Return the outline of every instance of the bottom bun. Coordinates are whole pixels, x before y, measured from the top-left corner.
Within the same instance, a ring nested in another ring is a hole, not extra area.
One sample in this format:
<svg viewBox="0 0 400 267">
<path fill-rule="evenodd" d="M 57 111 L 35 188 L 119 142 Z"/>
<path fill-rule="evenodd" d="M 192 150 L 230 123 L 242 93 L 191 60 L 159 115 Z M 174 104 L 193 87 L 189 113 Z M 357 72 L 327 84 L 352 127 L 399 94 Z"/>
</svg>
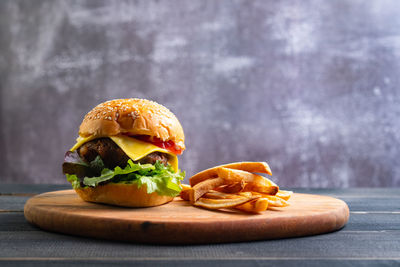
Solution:
<svg viewBox="0 0 400 267">
<path fill-rule="evenodd" d="M 147 193 L 147 185 L 142 185 L 139 189 L 136 184 L 113 184 L 108 184 L 102 185 L 92 188 L 93 187 L 79 188 L 75 189 L 75 190 L 81 198 L 82 200 L 90 202 L 102 203 L 119 206 L 130 207 L 147 207 L 156 206 L 164 204 L 173 200 L 173 197 L 167 196 L 163 196 L 159 195 L 155 192 L 150 194 Z"/>
</svg>

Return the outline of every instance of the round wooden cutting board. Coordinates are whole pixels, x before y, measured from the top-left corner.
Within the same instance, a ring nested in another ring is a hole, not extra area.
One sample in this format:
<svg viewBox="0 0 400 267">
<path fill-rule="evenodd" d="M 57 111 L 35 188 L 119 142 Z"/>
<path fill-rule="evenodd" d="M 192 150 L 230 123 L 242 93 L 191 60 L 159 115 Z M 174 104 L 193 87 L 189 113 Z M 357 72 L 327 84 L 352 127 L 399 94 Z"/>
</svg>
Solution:
<svg viewBox="0 0 400 267">
<path fill-rule="evenodd" d="M 294 237 L 319 234 L 338 230 L 345 225 L 349 217 L 349 209 L 345 202 L 331 197 L 305 194 L 294 194 L 289 201 L 290 206 L 267 211 L 260 214 L 248 214 L 237 211 L 224 210 L 220 211 L 212 211 L 194 207 L 187 202 L 177 198 L 171 203 L 156 207 L 148 208 L 124 208 L 85 202 L 81 200 L 73 190 L 65 190 L 41 194 L 29 199 L 25 205 L 24 212 L 26 219 L 31 223 L 43 229 L 67 234 L 107 239 L 136 242 L 166 244 L 187 244 L 233 242 Z"/>
</svg>

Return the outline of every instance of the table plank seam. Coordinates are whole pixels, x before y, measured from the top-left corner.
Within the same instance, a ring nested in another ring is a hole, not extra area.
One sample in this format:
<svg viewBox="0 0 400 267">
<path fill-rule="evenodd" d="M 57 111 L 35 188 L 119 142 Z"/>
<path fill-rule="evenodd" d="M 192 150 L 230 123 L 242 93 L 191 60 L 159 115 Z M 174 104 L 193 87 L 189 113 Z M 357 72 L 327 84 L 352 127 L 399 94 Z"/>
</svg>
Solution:
<svg viewBox="0 0 400 267">
<path fill-rule="evenodd" d="M 256 260 L 316 260 L 314 261 L 321 260 L 364 260 L 370 261 L 381 260 L 400 260 L 400 257 L 367 257 L 363 258 L 359 257 L 259 257 L 253 256 L 255 257 L 231 257 L 209 258 L 201 257 L 203 258 L 190 257 L 177 259 L 175 258 L 160 257 L 156 258 L 146 257 L 110 257 L 106 258 L 98 257 L 76 257 L 72 258 L 54 257 L 28 257 L 24 258 L 10 257 L 0 257 L 0 262 L 3 261 L 47 261 L 51 260 L 58 261 L 77 261 L 81 260 L 88 261 L 116 261 L 114 260 L 123 261 L 185 261 L 204 261 L 215 260 L 217 261 L 234 260 L 236 261 L 241 260 L 245 261 Z"/>
<path fill-rule="evenodd" d="M 350 214 L 400 214 L 400 211 L 350 211 Z"/>
<path fill-rule="evenodd" d="M 396 230 L 391 229 L 383 230 L 344 230 L 344 229 L 342 230 L 338 230 L 342 233 L 383 233 L 394 232 L 398 232 L 400 231 L 400 227 L 399 229 L 394 229 Z"/>
<path fill-rule="evenodd" d="M 325 194 L 321 194 L 321 195 L 333 197 L 340 199 L 351 198 L 358 198 L 373 199 L 377 198 L 390 199 L 400 199 L 400 196 L 391 196 L 373 195 L 364 196 L 346 195 L 335 195 Z"/>
<path fill-rule="evenodd" d="M 21 210 L 0 210 L 0 213 L 22 213 L 25 211 Z"/>
<path fill-rule="evenodd" d="M 17 196 L 17 197 L 19 196 L 23 197 L 30 196 L 34 196 L 38 194 L 35 193 L 0 193 L 0 197 L 3 196 Z"/>
</svg>

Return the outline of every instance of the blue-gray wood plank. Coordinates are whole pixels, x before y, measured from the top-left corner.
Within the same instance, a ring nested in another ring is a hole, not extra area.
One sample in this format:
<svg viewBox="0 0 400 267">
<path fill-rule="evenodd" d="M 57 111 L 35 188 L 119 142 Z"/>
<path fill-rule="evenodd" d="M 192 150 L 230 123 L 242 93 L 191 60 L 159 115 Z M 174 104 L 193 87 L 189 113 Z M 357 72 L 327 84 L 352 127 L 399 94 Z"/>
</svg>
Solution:
<svg viewBox="0 0 400 267">
<path fill-rule="evenodd" d="M 400 264 L 400 189 L 393 188 L 389 189 L 295 189 L 296 192 L 320 194 L 334 196 L 345 200 L 349 205 L 351 212 L 349 223 L 340 231 L 323 235 L 277 240 L 227 244 L 184 246 L 166 246 L 133 244 L 92 239 L 47 232 L 41 230 L 27 223 L 23 215 L 23 205 L 30 195 L 55 190 L 69 189 L 69 185 L 0 185 L 0 266 L 42 266 L 50 263 L 56 266 L 63 266 L 73 264 L 84 266 L 125 264 L 135 264 L 147 266 L 161 265 L 166 266 L 183 266 L 189 264 L 193 266 L 216 265 L 221 266 L 242 266 L 246 264 L 256 265 L 283 266 L 318 266 L 322 265 L 337 266 L 357 265 L 361 266 L 390 265 Z"/>
</svg>

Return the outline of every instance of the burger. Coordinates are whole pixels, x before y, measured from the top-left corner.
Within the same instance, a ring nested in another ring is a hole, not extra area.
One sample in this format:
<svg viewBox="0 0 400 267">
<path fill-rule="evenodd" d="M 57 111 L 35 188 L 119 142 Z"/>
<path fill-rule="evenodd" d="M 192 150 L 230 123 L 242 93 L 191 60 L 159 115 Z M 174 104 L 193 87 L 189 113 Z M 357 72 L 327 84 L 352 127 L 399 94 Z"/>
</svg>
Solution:
<svg viewBox="0 0 400 267">
<path fill-rule="evenodd" d="M 181 191 L 180 181 L 184 179 L 185 173 L 179 170 L 177 156 L 185 150 L 184 133 L 180 123 L 173 113 L 163 106 L 152 101 L 133 98 L 135 99 L 120 99 L 108 101 L 98 105 L 86 114 L 79 128 L 79 136 L 71 149 L 66 152 L 63 165 L 63 171 L 73 188 L 84 201 L 131 207 L 145 207 L 161 205 L 173 200 Z"/>
</svg>

